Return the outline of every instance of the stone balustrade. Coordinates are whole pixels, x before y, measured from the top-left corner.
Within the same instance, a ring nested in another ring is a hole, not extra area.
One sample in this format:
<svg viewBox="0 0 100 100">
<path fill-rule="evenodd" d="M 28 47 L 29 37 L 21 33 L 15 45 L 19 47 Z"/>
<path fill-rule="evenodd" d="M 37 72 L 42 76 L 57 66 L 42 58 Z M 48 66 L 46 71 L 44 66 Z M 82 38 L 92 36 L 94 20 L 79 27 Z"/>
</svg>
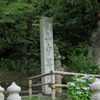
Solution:
<svg viewBox="0 0 100 100">
<path fill-rule="evenodd" d="M 7 98 L 7 100 L 21 100 L 21 98 L 19 94 L 19 93 L 21 90 L 21 88 L 19 86 L 18 87 L 14 81 L 11 85 L 11 87 L 10 85 L 7 89 L 7 91 L 9 94 Z M 4 93 L 4 87 L 3 89 L 0 85 L 0 100 L 4 100 L 4 96 L 3 91 Z"/>
<path fill-rule="evenodd" d="M 19 94 L 19 93 L 21 90 L 21 88 L 19 86 L 18 87 L 14 81 L 11 85 L 11 87 L 10 85 L 7 89 L 7 91 L 9 94 L 7 98 L 7 100 L 21 100 L 21 98 Z M 99 79 L 95 79 L 94 83 L 90 85 L 90 89 L 93 93 L 90 99 L 91 100 L 100 100 L 100 83 Z M 0 100 L 4 100 L 5 98 L 3 93 L 4 91 L 4 87 L 3 89 L 0 85 Z"/>
</svg>

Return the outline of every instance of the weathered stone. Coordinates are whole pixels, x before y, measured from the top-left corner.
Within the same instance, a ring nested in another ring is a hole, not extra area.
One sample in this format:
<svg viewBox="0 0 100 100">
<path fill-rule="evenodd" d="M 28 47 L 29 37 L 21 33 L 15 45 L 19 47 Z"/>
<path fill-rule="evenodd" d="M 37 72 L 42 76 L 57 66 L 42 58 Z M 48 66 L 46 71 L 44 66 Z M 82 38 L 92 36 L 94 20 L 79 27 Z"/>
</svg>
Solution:
<svg viewBox="0 0 100 100">
<path fill-rule="evenodd" d="M 90 85 L 90 89 L 93 93 L 91 97 L 91 100 L 100 100 L 100 83 L 99 79 L 96 79 L 94 83 Z"/>
<path fill-rule="evenodd" d="M 11 86 L 8 87 L 7 90 L 9 94 L 9 97 L 8 95 L 7 100 L 21 100 L 21 98 L 19 94 L 19 93 L 21 90 L 21 88 L 15 84 L 15 83 L 14 81 L 11 85 Z"/>
<path fill-rule="evenodd" d="M 3 95 L 4 87 L 3 89 L 0 85 L 0 100 L 4 100 L 4 93 Z"/>
<path fill-rule="evenodd" d="M 61 69 L 61 61 L 59 60 L 55 60 L 55 65 L 56 71 L 60 71 Z M 56 80 L 56 84 L 62 84 L 61 77 L 61 75 L 56 75 L 55 80 Z M 62 88 L 56 88 L 56 95 L 58 96 L 62 94 Z"/>
<path fill-rule="evenodd" d="M 63 67 L 61 67 L 61 60 L 63 60 L 65 58 L 61 56 L 58 50 L 58 48 L 56 44 L 54 44 L 54 55 L 55 69 L 57 71 L 63 71 Z M 56 81 L 56 84 L 62 84 L 61 75 L 56 75 L 56 79 L 55 77 Z M 62 88 L 56 88 L 56 96 L 60 96 L 62 93 Z"/>
<path fill-rule="evenodd" d="M 93 55 L 93 59 L 99 64 L 100 64 L 100 19 L 97 24 L 97 26 L 91 33 L 89 44 L 88 48 L 88 52 L 89 54 Z"/>
<path fill-rule="evenodd" d="M 50 72 L 51 70 L 54 71 L 54 61 L 53 46 L 53 38 L 52 23 L 52 19 L 48 17 L 42 17 L 42 19 L 40 21 L 40 37 L 41 51 L 41 72 L 42 74 Z M 42 93 L 45 94 L 51 94 L 51 88 L 46 85 L 44 86 L 42 86 Z M 46 83 L 51 82 L 51 76 L 46 76 L 42 78 L 42 83 Z"/>
<path fill-rule="evenodd" d="M 54 59 L 64 60 L 66 58 L 63 56 L 61 56 L 58 50 L 58 48 L 56 44 L 54 44 Z"/>
</svg>

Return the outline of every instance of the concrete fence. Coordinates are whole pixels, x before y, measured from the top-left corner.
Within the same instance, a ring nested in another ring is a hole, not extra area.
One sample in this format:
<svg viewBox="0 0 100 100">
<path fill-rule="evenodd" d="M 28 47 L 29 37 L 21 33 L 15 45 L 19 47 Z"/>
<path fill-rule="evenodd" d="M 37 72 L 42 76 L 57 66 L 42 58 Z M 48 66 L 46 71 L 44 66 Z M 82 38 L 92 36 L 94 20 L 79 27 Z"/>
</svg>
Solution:
<svg viewBox="0 0 100 100">
<path fill-rule="evenodd" d="M 18 87 L 14 81 L 11 85 L 11 87 L 10 85 L 7 89 L 7 91 L 9 94 L 7 98 L 7 100 L 21 100 L 21 98 L 19 94 L 19 93 L 21 90 L 21 88 L 19 86 Z M 3 93 L 4 92 L 4 88 L 0 86 L 0 100 L 5 100 L 5 97 Z"/>
</svg>

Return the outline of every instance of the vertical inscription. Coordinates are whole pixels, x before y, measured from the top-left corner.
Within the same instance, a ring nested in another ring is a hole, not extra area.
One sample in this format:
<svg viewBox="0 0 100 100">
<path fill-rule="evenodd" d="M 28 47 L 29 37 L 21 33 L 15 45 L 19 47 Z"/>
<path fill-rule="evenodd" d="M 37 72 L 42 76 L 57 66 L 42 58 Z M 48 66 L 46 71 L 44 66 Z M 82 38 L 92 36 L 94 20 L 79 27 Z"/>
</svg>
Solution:
<svg viewBox="0 0 100 100">
<path fill-rule="evenodd" d="M 52 61 L 52 59 L 50 57 L 48 60 L 47 58 L 47 62 L 46 66 L 49 67 L 50 71 L 51 71 L 52 68 L 51 68 L 53 64 Z"/>
<path fill-rule="evenodd" d="M 51 82 L 51 76 L 50 75 L 46 77 L 48 82 Z"/>
<path fill-rule="evenodd" d="M 50 54 L 52 47 L 51 48 L 49 43 L 47 47 L 46 46 L 47 57 L 51 56 L 50 55 Z"/>
<path fill-rule="evenodd" d="M 45 38 L 48 44 L 50 41 L 51 39 L 52 41 L 52 36 L 51 32 L 52 34 L 52 29 L 51 20 L 48 19 L 48 21 L 47 19 L 44 25 L 45 27 Z"/>
</svg>

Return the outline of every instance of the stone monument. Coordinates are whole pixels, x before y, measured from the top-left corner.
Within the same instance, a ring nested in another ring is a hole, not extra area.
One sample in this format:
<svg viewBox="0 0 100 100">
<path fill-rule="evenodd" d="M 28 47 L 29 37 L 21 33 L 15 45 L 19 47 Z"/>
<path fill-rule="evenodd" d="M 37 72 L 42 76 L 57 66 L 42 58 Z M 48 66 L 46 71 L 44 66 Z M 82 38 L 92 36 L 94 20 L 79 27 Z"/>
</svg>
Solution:
<svg viewBox="0 0 100 100">
<path fill-rule="evenodd" d="M 54 71 L 54 56 L 53 52 L 54 54 L 53 49 L 53 38 L 52 23 L 52 18 L 46 17 L 42 17 L 40 21 L 40 37 L 41 51 L 41 72 L 42 74 L 50 72 L 51 70 Z M 47 86 L 49 85 L 44 85 L 46 86 L 42 86 L 42 93 L 45 94 L 51 94 L 51 88 Z M 47 83 L 51 82 L 51 76 L 49 75 L 50 76 L 46 76 L 42 78 L 42 83 Z"/>
</svg>

